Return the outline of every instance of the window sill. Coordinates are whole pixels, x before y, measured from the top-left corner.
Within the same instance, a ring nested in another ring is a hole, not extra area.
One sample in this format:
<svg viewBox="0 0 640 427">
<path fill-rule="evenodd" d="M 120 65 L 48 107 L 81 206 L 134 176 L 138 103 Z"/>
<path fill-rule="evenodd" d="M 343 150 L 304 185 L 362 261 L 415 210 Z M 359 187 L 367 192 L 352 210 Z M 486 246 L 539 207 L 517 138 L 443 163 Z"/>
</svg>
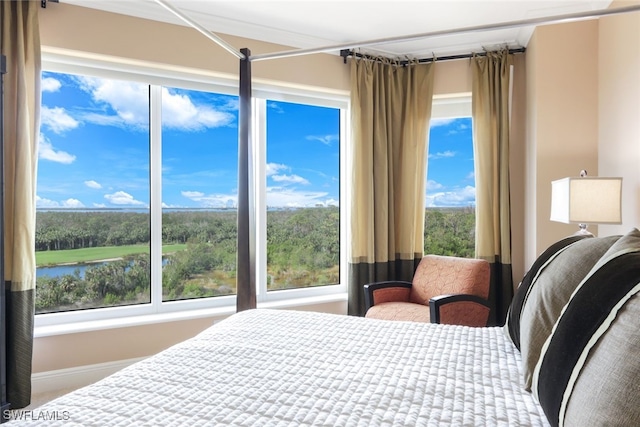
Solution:
<svg viewBox="0 0 640 427">
<path fill-rule="evenodd" d="M 226 306 L 213 308 L 189 310 L 146 315 L 124 317 L 112 319 L 78 322 L 56 325 L 34 327 L 34 338 L 87 332 L 110 329 L 122 328 L 169 322 L 182 321 L 211 317 L 221 320 L 235 313 L 235 306 Z M 282 309 L 294 309 L 312 305 L 347 301 L 347 293 L 339 293 L 320 296 L 257 303 L 258 308 Z"/>
</svg>

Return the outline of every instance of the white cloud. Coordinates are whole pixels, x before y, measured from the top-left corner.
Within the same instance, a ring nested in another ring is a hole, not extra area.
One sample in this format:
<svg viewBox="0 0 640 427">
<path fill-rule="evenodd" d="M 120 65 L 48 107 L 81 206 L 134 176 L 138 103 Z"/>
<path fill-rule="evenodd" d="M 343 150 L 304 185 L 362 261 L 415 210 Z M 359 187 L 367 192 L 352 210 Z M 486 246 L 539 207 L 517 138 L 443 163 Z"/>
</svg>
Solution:
<svg viewBox="0 0 640 427">
<path fill-rule="evenodd" d="M 473 180 L 471 179 L 475 179 L 475 171 L 472 171 L 467 174 L 466 179 Z"/>
<path fill-rule="evenodd" d="M 56 92 L 60 89 L 61 85 L 60 81 L 54 78 L 50 77 L 46 77 L 41 80 L 41 88 L 42 92 Z"/>
<path fill-rule="evenodd" d="M 428 180 L 427 183 L 426 188 L 428 192 L 431 191 L 435 191 L 443 188 L 445 187 L 441 184 L 433 180 Z"/>
<path fill-rule="evenodd" d="M 267 107 L 273 110 L 278 113 L 284 113 L 284 111 L 277 102 L 270 102 L 268 104 L 267 102 Z"/>
<path fill-rule="evenodd" d="M 449 124 L 453 122 L 456 118 L 432 118 L 430 121 L 430 127 L 444 126 Z"/>
<path fill-rule="evenodd" d="M 444 158 L 450 158 L 455 156 L 456 152 L 448 150 L 447 151 L 435 153 L 436 154 L 431 154 L 427 157 L 434 160 Z"/>
<path fill-rule="evenodd" d="M 50 108 L 42 104 L 41 109 L 41 124 L 57 134 L 60 134 L 64 132 L 75 128 L 79 126 L 79 122 L 70 115 L 67 112 L 64 108 L 58 107 Z"/>
<path fill-rule="evenodd" d="M 339 139 L 337 135 L 333 135 L 317 136 L 311 135 L 306 137 L 307 140 L 312 140 L 319 141 L 324 144 L 327 145 L 331 145 L 332 141 L 336 141 Z"/>
<path fill-rule="evenodd" d="M 36 207 L 39 208 L 49 208 L 60 207 L 60 204 L 57 202 L 49 199 L 43 198 L 39 197 L 41 196 L 36 195 Z"/>
<path fill-rule="evenodd" d="M 84 183 L 87 187 L 95 189 L 99 189 L 103 186 L 94 180 L 87 180 L 89 181 L 84 181 Z"/>
<path fill-rule="evenodd" d="M 129 205 L 144 206 L 146 203 L 136 200 L 135 200 L 133 196 L 123 191 L 118 191 L 112 194 L 105 194 L 104 197 L 106 199 L 112 204 L 119 205 Z"/>
<path fill-rule="evenodd" d="M 288 166 L 283 164 L 271 163 L 266 164 L 266 176 L 271 178 L 273 181 L 282 183 L 297 184 L 307 185 L 311 183 L 306 179 L 298 175 L 294 174 L 283 174 L 279 172 L 286 171 L 292 169 Z"/>
<path fill-rule="evenodd" d="M 475 205 L 475 198 L 476 194 L 475 187 L 467 186 L 463 188 L 457 188 L 450 191 L 445 191 L 426 195 L 426 207 L 462 207 Z"/>
<path fill-rule="evenodd" d="M 128 127 L 143 129 L 148 129 L 148 86 L 140 83 L 105 79 L 84 76 L 77 79 L 80 88 L 91 95 L 92 99 L 101 106 L 102 111 L 84 112 L 73 116 L 63 108 L 42 106 L 41 113 L 42 124 L 58 134 L 76 127 L 80 124 L 79 120 L 101 125 Z M 163 117 L 165 126 L 176 129 L 191 131 L 227 125 L 234 120 L 234 115 L 225 111 L 237 109 L 237 105 L 228 102 L 218 110 L 208 105 L 195 105 L 188 95 L 175 93 L 163 87 Z M 54 91 L 60 89 L 60 82 L 52 78 L 45 78 L 43 82 L 43 90 Z"/>
<path fill-rule="evenodd" d="M 239 99 L 237 98 L 227 98 L 225 103 L 224 104 L 220 106 L 220 109 L 224 111 L 238 111 L 239 109 Z"/>
<path fill-rule="evenodd" d="M 162 203 L 162 207 L 163 209 L 172 208 L 181 208 L 185 206 L 177 205 L 170 205 L 163 202 Z"/>
<path fill-rule="evenodd" d="M 66 208 L 82 208 L 86 206 L 83 203 L 78 200 L 73 198 L 70 198 L 62 202 L 62 206 Z"/>
<path fill-rule="evenodd" d="M 332 198 L 327 198 L 328 193 L 324 192 L 307 192 L 299 191 L 285 187 L 267 187 L 266 202 L 268 207 L 307 207 L 330 206 L 339 206 L 339 201 Z M 194 191 L 183 191 L 182 195 L 204 207 L 215 208 L 233 208 L 237 207 L 237 194 L 212 194 L 206 195 L 200 192 Z"/>
<path fill-rule="evenodd" d="M 148 86 L 140 83 L 83 76 L 77 79 L 81 89 L 90 94 L 94 101 L 100 104 L 104 104 L 112 109 L 115 115 L 108 110 L 101 113 L 91 113 L 81 116 L 86 120 L 98 124 L 110 124 L 122 126 L 132 126 L 136 128 L 147 129 L 149 117 L 148 106 Z"/>
<path fill-rule="evenodd" d="M 324 199 L 329 194 L 325 192 L 304 192 L 282 187 L 267 187 L 266 202 L 268 207 L 302 207 L 325 206 L 332 202 L 337 203 L 334 199 Z"/>
<path fill-rule="evenodd" d="M 339 205 L 339 201 L 335 199 L 330 198 L 316 204 L 316 206 L 323 206 L 325 207 L 332 206 L 338 207 Z"/>
<path fill-rule="evenodd" d="M 38 154 L 40 159 L 47 160 L 59 163 L 68 164 L 75 162 L 76 156 L 68 153 L 64 151 L 56 151 L 53 147 L 51 143 L 47 140 L 45 136 L 41 134 L 38 149 Z"/>
<path fill-rule="evenodd" d="M 106 206 L 106 204 L 98 203 L 93 203 L 93 207 L 96 208 L 105 208 Z"/>
<path fill-rule="evenodd" d="M 163 125 L 169 128 L 176 129 L 194 131 L 223 126 L 230 124 L 234 119 L 234 115 L 224 111 L 219 111 L 207 105 L 195 105 L 187 95 L 173 92 L 163 87 L 162 92 Z"/>
<path fill-rule="evenodd" d="M 202 207 L 219 208 L 232 208 L 237 206 L 237 195 L 231 195 L 219 194 L 205 195 L 204 193 L 196 191 L 184 191 L 180 193 L 185 197 L 195 202 L 199 203 Z"/>
<path fill-rule="evenodd" d="M 447 131 L 447 135 L 455 135 L 460 133 L 464 131 L 470 127 L 465 124 L 466 123 L 457 123 L 456 127 L 448 132 Z"/>
<path fill-rule="evenodd" d="M 61 202 L 55 201 L 50 199 L 42 198 L 36 195 L 36 207 L 39 208 L 82 208 L 86 206 L 83 203 L 76 199 L 70 198 Z"/>
<path fill-rule="evenodd" d="M 198 198 L 200 198 L 204 196 L 204 193 L 196 191 L 182 191 L 181 194 L 185 197 L 193 199 Z"/>
<path fill-rule="evenodd" d="M 291 169 L 287 166 L 282 164 L 272 163 L 267 163 L 265 172 L 267 177 L 277 174 L 281 171 Z"/>
<path fill-rule="evenodd" d="M 284 183 L 297 184 L 308 185 L 309 181 L 304 178 L 294 174 L 292 175 L 275 175 L 269 176 L 276 182 L 280 182 Z"/>
</svg>

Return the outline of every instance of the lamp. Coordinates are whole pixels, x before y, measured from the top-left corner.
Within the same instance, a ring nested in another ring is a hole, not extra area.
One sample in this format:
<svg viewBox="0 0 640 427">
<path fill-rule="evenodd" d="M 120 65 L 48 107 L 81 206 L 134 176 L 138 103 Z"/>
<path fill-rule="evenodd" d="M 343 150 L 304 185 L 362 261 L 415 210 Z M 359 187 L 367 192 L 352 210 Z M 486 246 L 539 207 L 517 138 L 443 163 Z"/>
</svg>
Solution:
<svg viewBox="0 0 640 427">
<path fill-rule="evenodd" d="M 578 223 L 580 230 L 575 234 L 591 234 L 587 229 L 587 223 L 616 224 L 621 224 L 621 196 L 622 178 L 614 177 L 586 177 L 587 173 L 583 169 L 579 177 L 569 177 L 552 181 L 551 220 L 564 223 Z"/>
</svg>

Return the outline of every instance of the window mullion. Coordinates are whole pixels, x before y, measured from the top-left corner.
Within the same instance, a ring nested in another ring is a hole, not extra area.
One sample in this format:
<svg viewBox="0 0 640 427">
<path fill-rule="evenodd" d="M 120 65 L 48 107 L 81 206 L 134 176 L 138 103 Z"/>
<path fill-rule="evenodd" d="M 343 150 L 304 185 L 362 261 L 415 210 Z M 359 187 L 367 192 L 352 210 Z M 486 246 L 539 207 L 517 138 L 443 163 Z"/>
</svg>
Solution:
<svg viewBox="0 0 640 427">
<path fill-rule="evenodd" d="M 257 301 L 264 301 L 267 293 L 267 252 L 266 229 L 267 220 L 266 215 L 267 211 L 266 200 L 266 100 L 262 99 L 254 98 L 253 116 L 252 120 L 253 128 L 253 138 L 254 144 L 252 154 L 255 160 L 253 163 L 254 167 L 254 179 L 256 219 L 256 279 Z"/>
<path fill-rule="evenodd" d="M 150 244 L 151 284 L 150 288 L 153 311 L 159 311 L 162 305 L 162 86 L 150 85 L 150 193 L 151 240 Z"/>
</svg>

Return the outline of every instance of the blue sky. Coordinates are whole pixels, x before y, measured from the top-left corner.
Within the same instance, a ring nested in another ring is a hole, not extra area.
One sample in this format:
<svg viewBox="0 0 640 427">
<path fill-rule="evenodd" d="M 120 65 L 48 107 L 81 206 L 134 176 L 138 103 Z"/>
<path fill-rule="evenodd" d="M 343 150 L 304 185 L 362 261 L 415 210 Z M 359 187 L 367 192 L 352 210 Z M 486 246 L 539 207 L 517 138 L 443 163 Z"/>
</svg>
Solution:
<svg viewBox="0 0 640 427">
<path fill-rule="evenodd" d="M 149 206 L 149 109 L 148 86 L 140 83 L 45 72 L 42 81 L 43 98 L 38 171 L 37 206 L 41 208 L 143 208 Z M 162 171 L 163 207 L 201 208 L 235 207 L 237 200 L 237 97 L 171 88 L 162 88 Z M 267 205 L 271 207 L 337 206 L 339 198 L 339 109 L 267 101 Z M 465 119 L 432 121 L 427 188 L 427 206 L 468 206 L 474 204 L 473 154 L 471 144 L 471 120 Z"/>
<path fill-rule="evenodd" d="M 475 205 L 475 181 L 472 138 L 472 123 L 470 117 L 451 119 L 438 119 L 431 122 L 427 176 L 426 207 L 465 207 Z"/>
</svg>

